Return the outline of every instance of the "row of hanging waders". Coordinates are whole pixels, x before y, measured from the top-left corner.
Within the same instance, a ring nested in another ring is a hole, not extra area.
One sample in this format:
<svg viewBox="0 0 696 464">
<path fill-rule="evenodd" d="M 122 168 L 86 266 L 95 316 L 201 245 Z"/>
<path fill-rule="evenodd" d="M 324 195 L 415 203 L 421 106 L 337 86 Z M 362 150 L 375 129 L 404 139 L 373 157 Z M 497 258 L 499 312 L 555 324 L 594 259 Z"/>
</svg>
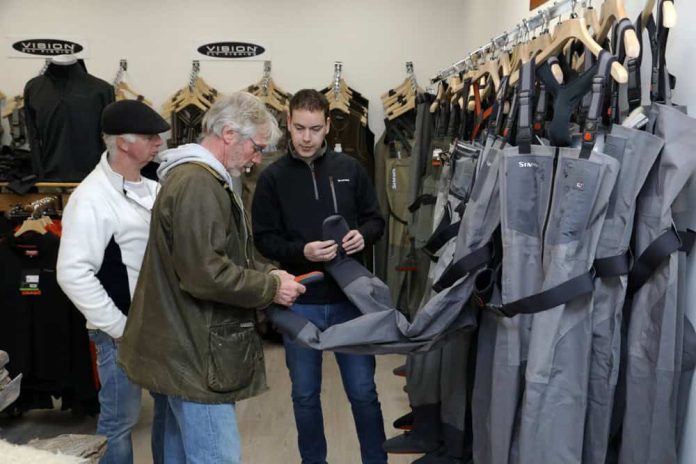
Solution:
<svg viewBox="0 0 696 464">
<path fill-rule="evenodd" d="M 439 202 L 446 205 L 434 234 L 442 227 L 458 232 L 443 241 L 429 275 L 435 290 L 410 320 L 394 307 L 388 286 L 343 254 L 326 267 L 363 315 L 324 331 L 288 311 L 271 311 L 277 324 L 295 340 L 312 348 L 361 353 L 420 353 L 409 358 L 409 396 L 414 409 L 414 432 L 420 418 L 440 422 L 439 441 L 456 445 L 466 454 L 465 417 L 472 416 L 472 451 L 476 463 L 575 463 L 579 462 L 674 463 L 694 360 L 694 329 L 684 312 L 684 269 L 678 265 L 687 249 L 688 209 L 683 192 L 696 166 L 694 121 L 672 105 L 652 104 L 648 109 L 650 120 L 647 132 L 615 124 L 606 134 L 597 134 L 606 79 L 613 58 L 603 52 L 593 78 L 583 141 L 578 148 L 531 144 L 534 92 L 534 62 L 524 64 L 512 111 L 519 111 L 516 148 L 495 136 L 487 139 L 468 172 L 473 180 L 466 202 L 451 198 L 453 181 Z M 325 238 L 340 237 L 347 229 L 339 216 L 325 221 Z M 452 180 L 456 175 L 456 162 L 450 164 Z"/>
</svg>

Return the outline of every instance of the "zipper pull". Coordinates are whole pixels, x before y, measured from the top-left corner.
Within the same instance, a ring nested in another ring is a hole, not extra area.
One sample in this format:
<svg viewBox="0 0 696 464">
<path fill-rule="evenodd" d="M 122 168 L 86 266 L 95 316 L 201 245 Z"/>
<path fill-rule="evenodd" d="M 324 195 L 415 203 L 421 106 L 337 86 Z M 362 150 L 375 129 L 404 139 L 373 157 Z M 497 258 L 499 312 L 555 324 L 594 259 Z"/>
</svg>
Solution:
<svg viewBox="0 0 696 464">
<path fill-rule="evenodd" d="M 329 176 L 330 186 L 332 194 L 333 201 L 335 214 L 338 214 L 337 200 L 336 195 L 334 184 L 332 176 Z"/>
</svg>

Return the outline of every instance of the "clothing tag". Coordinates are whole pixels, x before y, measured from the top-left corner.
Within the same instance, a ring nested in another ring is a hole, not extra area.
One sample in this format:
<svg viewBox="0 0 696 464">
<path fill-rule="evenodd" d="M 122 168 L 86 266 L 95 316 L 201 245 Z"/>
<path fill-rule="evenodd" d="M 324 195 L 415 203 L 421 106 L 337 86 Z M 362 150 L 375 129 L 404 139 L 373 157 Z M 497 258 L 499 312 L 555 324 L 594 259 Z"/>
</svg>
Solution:
<svg viewBox="0 0 696 464">
<path fill-rule="evenodd" d="M 39 270 L 23 270 L 21 274 L 20 293 L 23 296 L 41 296 L 40 283 L 40 274 Z"/>
<path fill-rule="evenodd" d="M 342 147 L 341 143 L 336 143 L 334 147 L 334 151 L 338 153 L 342 153 Z"/>
</svg>

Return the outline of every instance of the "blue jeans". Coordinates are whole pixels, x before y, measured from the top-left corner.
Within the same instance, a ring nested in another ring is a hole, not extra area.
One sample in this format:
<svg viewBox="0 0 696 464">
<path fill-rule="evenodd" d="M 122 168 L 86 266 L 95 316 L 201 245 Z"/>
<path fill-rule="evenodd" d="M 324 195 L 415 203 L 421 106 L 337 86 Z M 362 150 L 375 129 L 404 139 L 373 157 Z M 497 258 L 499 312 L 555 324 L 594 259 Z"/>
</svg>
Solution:
<svg viewBox="0 0 696 464">
<path fill-rule="evenodd" d="M 165 423 L 168 404 L 166 395 L 150 392 L 154 402 L 151 436 L 151 448 L 153 460 L 153 464 L 164 464 L 164 445 Z"/>
<path fill-rule="evenodd" d="M 292 383 L 292 396 L 296 425 L 298 433 L 298 444 L 303 464 L 326 464 L 327 451 L 320 398 L 322 374 L 322 351 L 303 347 L 290 341 L 284 336 L 286 360 Z M 383 418 L 374 380 L 375 368 L 375 356 L 334 353 L 340 370 L 344 388 L 350 402 L 360 444 L 362 464 L 387 464 L 387 457 L 382 448 L 385 437 Z M 292 311 L 305 317 L 323 331 L 333 325 L 348 321 L 360 315 L 358 309 L 348 302 L 325 305 L 296 304 L 291 307 Z"/>
<path fill-rule="evenodd" d="M 141 388 L 130 382 L 125 373 L 116 363 L 118 355 L 118 347 L 115 341 L 106 333 L 98 330 L 88 330 L 89 338 L 95 343 L 97 355 L 97 365 L 101 388 L 98 395 L 100 406 L 100 412 L 97 425 L 97 433 L 107 437 L 107 451 L 100 461 L 101 464 L 133 464 L 133 453 L 131 435 L 131 430 L 138 421 L 141 404 Z"/>
<path fill-rule="evenodd" d="M 205 404 L 186 401 L 173 396 L 167 396 L 168 407 L 166 413 L 164 443 L 164 456 L 166 464 L 241 464 L 241 445 L 236 421 L 235 404 Z"/>
</svg>

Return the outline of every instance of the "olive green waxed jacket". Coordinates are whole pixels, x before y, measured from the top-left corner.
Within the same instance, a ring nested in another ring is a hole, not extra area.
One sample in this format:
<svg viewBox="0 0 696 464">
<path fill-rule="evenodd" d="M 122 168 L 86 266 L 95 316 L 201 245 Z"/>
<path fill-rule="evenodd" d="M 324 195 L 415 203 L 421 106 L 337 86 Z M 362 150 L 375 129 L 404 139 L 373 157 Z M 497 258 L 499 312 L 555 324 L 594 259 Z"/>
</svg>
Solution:
<svg viewBox="0 0 696 464">
<path fill-rule="evenodd" d="M 133 382 L 152 391 L 201 403 L 229 403 L 257 395 L 267 389 L 262 343 L 255 329 L 256 312 L 272 303 L 279 285 L 279 278 L 269 274 L 272 267 L 255 263 L 250 230 L 240 203 L 233 195 L 229 186 L 215 171 L 202 163 L 190 162 L 173 167 L 164 181 L 152 212 L 149 241 L 119 350 L 118 362 Z"/>
</svg>

